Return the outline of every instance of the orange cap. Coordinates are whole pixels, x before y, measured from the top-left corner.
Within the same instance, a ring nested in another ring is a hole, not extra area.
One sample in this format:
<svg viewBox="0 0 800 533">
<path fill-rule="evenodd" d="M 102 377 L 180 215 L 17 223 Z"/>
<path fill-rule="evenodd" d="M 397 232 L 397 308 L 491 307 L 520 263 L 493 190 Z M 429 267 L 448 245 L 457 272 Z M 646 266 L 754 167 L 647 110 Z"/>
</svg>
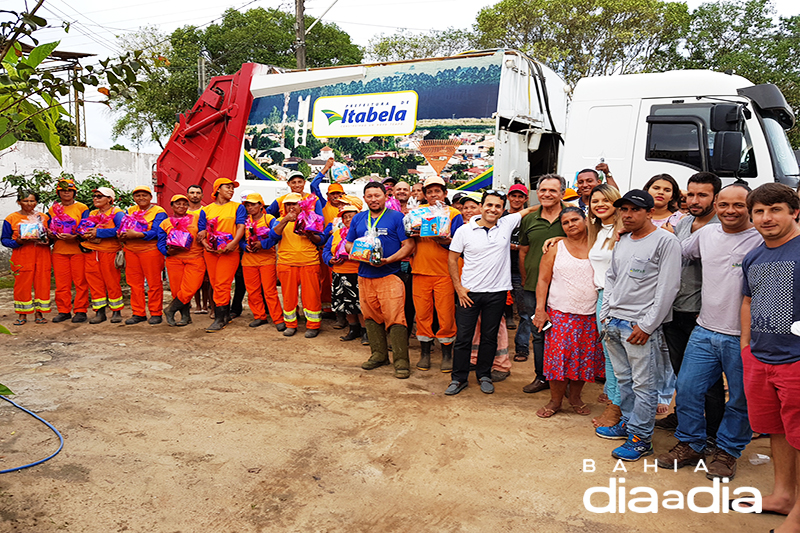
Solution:
<svg viewBox="0 0 800 533">
<path fill-rule="evenodd" d="M 579 197 L 579 196 L 575 190 L 571 188 L 566 188 L 562 200 L 567 201 L 573 200 Z"/>
<path fill-rule="evenodd" d="M 134 194 L 137 192 L 145 192 L 151 195 L 152 197 L 152 192 L 150 188 L 147 186 L 141 185 L 136 187 L 132 190 L 132 194 Z"/>
<path fill-rule="evenodd" d="M 290 203 L 298 203 L 301 199 L 302 201 L 302 196 L 298 193 L 290 193 L 286 195 L 285 195 L 282 201 L 283 204 Z"/>
<path fill-rule="evenodd" d="M 265 204 L 261 195 L 257 193 L 249 193 L 243 200 L 243 202 L 254 203 L 260 203 L 263 205 Z"/>
<path fill-rule="evenodd" d="M 176 194 L 171 198 L 170 203 L 171 204 L 177 201 L 178 200 L 186 200 L 187 202 L 189 201 L 187 197 L 185 195 L 181 194 Z"/>
<path fill-rule="evenodd" d="M 225 184 L 231 184 L 235 187 L 239 187 L 239 183 L 228 178 L 218 178 L 214 183 L 212 193 L 213 197 L 217 194 L 219 187 Z"/>
<path fill-rule="evenodd" d="M 360 211 L 363 207 L 363 203 L 361 199 L 355 196 L 346 195 L 340 199 L 343 202 L 353 205 Z"/>
<path fill-rule="evenodd" d="M 334 184 L 330 184 L 327 190 L 327 193 L 339 192 L 344 193 L 344 191 L 343 186 L 339 183 L 332 183 Z"/>
</svg>

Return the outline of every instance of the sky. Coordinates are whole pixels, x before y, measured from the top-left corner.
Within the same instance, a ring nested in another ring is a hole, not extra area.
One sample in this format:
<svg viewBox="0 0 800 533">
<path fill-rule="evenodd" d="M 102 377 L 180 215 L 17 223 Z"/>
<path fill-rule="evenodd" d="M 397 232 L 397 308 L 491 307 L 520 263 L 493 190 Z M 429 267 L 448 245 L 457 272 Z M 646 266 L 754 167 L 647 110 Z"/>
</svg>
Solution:
<svg viewBox="0 0 800 533">
<path fill-rule="evenodd" d="M 98 54 L 96 58 L 89 58 L 81 63 L 90 64 L 110 56 L 120 55 L 117 38 L 147 25 L 154 25 L 167 34 L 184 25 L 200 26 L 218 20 L 227 8 L 248 9 L 258 7 L 294 10 L 294 0 L 132 0 L 47 0 L 38 13 L 55 27 L 36 33 L 41 42 L 61 41 L 60 50 Z M 334 22 L 351 36 L 354 43 L 366 47 L 370 39 L 382 33 L 392 34 L 399 30 L 424 31 L 435 29 L 472 27 L 479 9 L 497 3 L 491 0 L 338 0 L 324 18 L 324 22 Z M 134 150 L 134 142 L 124 138 L 113 140 L 110 132 L 114 117 L 106 106 L 97 102 L 104 98 L 92 90 L 86 90 L 86 106 L 88 146 L 105 149 L 118 142 Z M 800 3 L 796 0 L 774 0 L 773 4 L 780 15 L 791 16 L 800 14 Z M 332 4 L 334 0 L 305 0 L 306 13 L 317 18 Z M 3 9 L 21 9 L 25 2 L 32 6 L 36 0 L 2 0 Z M 152 143 L 141 147 L 141 152 L 160 153 L 159 145 Z M 60 29 L 61 21 L 69 21 L 72 27 L 67 35 Z M 689 0 L 689 7 L 694 8 L 702 2 L 696 0 Z"/>
</svg>

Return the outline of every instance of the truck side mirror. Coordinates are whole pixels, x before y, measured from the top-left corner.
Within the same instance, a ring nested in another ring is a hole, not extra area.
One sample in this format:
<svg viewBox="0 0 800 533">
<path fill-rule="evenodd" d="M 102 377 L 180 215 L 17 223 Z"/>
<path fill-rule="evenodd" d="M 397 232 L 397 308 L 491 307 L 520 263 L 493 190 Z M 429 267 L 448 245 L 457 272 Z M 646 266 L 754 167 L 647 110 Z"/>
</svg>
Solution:
<svg viewBox="0 0 800 533">
<path fill-rule="evenodd" d="M 719 173 L 738 173 L 741 163 L 741 155 L 743 143 L 743 133 L 734 131 L 721 131 L 716 133 L 714 140 L 714 146 L 711 161 L 711 166 L 714 172 Z"/>
<path fill-rule="evenodd" d="M 710 129 L 715 132 L 736 131 L 742 130 L 740 126 L 743 119 L 742 106 L 734 104 L 716 104 L 711 108 L 710 125 Z"/>
</svg>

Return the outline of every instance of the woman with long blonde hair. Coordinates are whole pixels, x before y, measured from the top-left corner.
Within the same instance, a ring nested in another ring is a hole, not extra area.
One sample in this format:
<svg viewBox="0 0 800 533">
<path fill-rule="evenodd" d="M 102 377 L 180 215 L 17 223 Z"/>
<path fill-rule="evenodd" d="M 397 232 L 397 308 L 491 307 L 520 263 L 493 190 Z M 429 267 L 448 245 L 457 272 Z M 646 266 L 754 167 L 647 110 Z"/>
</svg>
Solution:
<svg viewBox="0 0 800 533">
<path fill-rule="evenodd" d="M 598 292 L 597 313 L 598 317 L 602 304 L 606 272 L 610 266 L 613 249 L 618 239 L 619 232 L 622 228 L 622 223 L 613 204 L 621 195 L 617 189 L 607 184 L 600 184 L 593 189 L 590 195 L 589 209 L 588 242 L 590 249 L 588 256 L 594 272 L 594 284 Z M 604 344 L 605 366 L 605 381 L 604 392 L 606 397 L 607 405 L 604 413 L 599 417 L 592 420 L 595 427 L 613 425 L 620 421 L 621 413 L 619 406 L 620 397 L 615 374 Z M 602 331 L 602 324 L 598 319 L 598 331 Z"/>
</svg>

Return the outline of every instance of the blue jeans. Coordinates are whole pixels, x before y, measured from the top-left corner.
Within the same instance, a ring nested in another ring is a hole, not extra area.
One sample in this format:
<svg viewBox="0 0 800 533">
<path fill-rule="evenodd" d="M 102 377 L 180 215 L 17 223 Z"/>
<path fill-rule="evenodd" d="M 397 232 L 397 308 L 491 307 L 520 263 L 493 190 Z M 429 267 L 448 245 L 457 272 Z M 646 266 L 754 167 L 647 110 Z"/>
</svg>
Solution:
<svg viewBox="0 0 800 533">
<path fill-rule="evenodd" d="M 604 338 L 602 342 L 605 359 L 605 379 L 604 392 L 611 402 L 616 406 L 620 406 L 620 396 L 617 379 L 615 375 L 612 363 L 606 345 L 606 341 Z M 599 315 L 601 310 L 603 298 L 603 289 L 598 290 L 597 315 L 597 320 L 598 334 L 602 333 L 604 328 L 602 323 L 599 319 Z"/>
<path fill-rule="evenodd" d="M 606 344 L 618 382 L 620 394 L 620 407 L 623 418 L 627 420 L 628 434 L 649 442 L 653 433 L 658 400 L 656 352 L 659 350 L 658 337 L 650 336 L 644 345 L 633 345 L 626 340 L 632 333 L 632 329 L 635 323 L 611 317 L 606 326 Z"/>
<path fill-rule="evenodd" d="M 534 291 L 523 290 L 526 311 L 529 318 L 528 322 L 530 326 L 530 332 L 533 338 L 533 355 L 536 378 L 546 382 L 547 380 L 544 374 L 544 334 L 540 332 L 537 328 L 533 327 L 531 320 L 535 313 L 537 303 L 536 300 L 536 295 Z"/>
<path fill-rule="evenodd" d="M 523 288 L 520 275 L 512 273 L 511 277 L 512 279 L 513 294 L 520 320 L 516 332 L 514 340 L 516 354 L 527 356 L 529 355 L 529 345 L 531 333 L 531 318 L 529 313 L 525 304 Z"/>
<path fill-rule="evenodd" d="M 728 383 L 729 397 L 724 410 L 724 416 L 717 432 L 717 446 L 729 454 L 738 458 L 751 439 L 752 433 L 749 421 L 743 382 L 743 371 L 739 337 L 711 331 L 696 325 L 691 335 L 685 351 L 678 379 L 676 406 L 678 417 L 678 426 L 674 436 L 680 441 L 687 443 L 697 452 L 701 452 L 706 446 L 706 420 L 704 414 L 707 391 L 725 374 Z"/>
</svg>

